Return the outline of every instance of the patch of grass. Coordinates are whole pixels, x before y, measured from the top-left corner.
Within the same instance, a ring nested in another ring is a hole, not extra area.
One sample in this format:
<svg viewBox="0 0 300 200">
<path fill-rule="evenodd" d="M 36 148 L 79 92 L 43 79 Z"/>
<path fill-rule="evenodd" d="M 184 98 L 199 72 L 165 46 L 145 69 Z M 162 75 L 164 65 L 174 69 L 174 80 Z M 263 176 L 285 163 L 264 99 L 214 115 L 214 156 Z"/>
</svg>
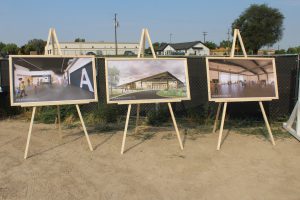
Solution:
<svg viewBox="0 0 300 200">
<path fill-rule="evenodd" d="M 42 123 L 48 124 L 55 123 L 55 121 L 57 117 L 57 106 L 46 106 L 42 107 L 38 107 L 36 113 L 35 120 Z M 60 106 L 60 113 L 61 121 L 63 121 L 67 118 L 70 118 L 70 115 L 72 119 L 77 120 L 78 118 L 76 107 L 73 105 L 63 105 L 65 106 Z"/>
<path fill-rule="evenodd" d="M 160 110 L 155 111 L 157 110 L 152 111 L 152 110 L 147 113 L 147 119 L 146 121 L 148 125 L 157 126 L 159 126 L 164 123 L 168 121 L 169 119 L 169 113 L 167 109 L 158 109 Z"/>
<path fill-rule="evenodd" d="M 206 125 L 213 124 L 214 120 L 213 116 L 211 115 L 213 114 L 212 109 L 209 105 L 210 104 L 201 104 L 201 105 L 187 109 L 187 115 L 186 119 L 191 123 L 201 124 Z"/>
<path fill-rule="evenodd" d="M 88 126 L 94 127 L 95 130 L 100 131 L 104 131 L 106 132 L 114 130 L 118 130 L 122 129 L 124 125 L 119 114 L 119 109 L 117 105 L 106 104 L 102 104 L 98 106 L 98 107 L 95 111 L 87 113 L 84 117 L 85 121 Z"/>
<path fill-rule="evenodd" d="M 161 90 L 157 92 L 157 95 L 165 97 L 184 97 L 186 96 L 186 92 L 182 89 L 164 89 L 166 90 Z"/>
</svg>

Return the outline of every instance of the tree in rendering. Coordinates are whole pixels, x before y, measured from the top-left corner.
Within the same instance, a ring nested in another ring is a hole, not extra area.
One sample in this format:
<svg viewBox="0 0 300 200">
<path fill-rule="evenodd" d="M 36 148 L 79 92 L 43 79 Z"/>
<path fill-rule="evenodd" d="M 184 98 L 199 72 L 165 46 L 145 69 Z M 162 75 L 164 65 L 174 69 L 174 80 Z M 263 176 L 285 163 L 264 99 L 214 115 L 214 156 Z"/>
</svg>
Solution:
<svg viewBox="0 0 300 200">
<path fill-rule="evenodd" d="M 271 46 L 282 38 L 283 32 L 283 23 L 284 17 L 282 13 L 278 9 L 270 7 L 265 4 L 253 4 L 243 12 L 232 24 L 232 29 L 239 29 L 243 38 L 244 43 L 247 50 L 252 51 L 255 55 L 261 47 L 266 46 Z"/>
<path fill-rule="evenodd" d="M 111 93 L 112 95 L 112 91 L 113 87 L 116 87 L 117 86 L 119 82 L 119 79 L 120 71 L 114 66 L 108 69 L 108 81 L 110 88 Z"/>
</svg>

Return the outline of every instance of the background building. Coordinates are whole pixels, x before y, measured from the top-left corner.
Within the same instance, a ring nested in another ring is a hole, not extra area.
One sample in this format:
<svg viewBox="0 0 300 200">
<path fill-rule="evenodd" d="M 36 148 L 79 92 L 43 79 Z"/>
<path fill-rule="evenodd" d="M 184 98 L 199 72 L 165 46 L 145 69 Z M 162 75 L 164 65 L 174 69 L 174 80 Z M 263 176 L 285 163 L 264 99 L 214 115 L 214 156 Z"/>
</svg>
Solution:
<svg viewBox="0 0 300 200">
<path fill-rule="evenodd" d="M 60 42 L 60 47 L 63 55 L 84 55 L 88 54 L 99 55 L 115 55 L 115 43 L 113 42 Z M 118 55 L 131 55 L 136 54 L 138 53 L 139 43 L 118 43 Z M 49 51 L 52 51 L 52 47 L 50 44 L 49 49 Z M 55 49 L 57 48 L 55 44 Z"/>
<path fill-rule="evenodd" d="M 162 46 L 158 48 L 157 53 L 159 55 L 187 55 L 185 56 L 192 55 L 201 56 L 210 55 L 210 49 L 204 45 L 201 41 L 195 41 L 193 42 L 175 43 L 170 43 Z"/>
</svg>

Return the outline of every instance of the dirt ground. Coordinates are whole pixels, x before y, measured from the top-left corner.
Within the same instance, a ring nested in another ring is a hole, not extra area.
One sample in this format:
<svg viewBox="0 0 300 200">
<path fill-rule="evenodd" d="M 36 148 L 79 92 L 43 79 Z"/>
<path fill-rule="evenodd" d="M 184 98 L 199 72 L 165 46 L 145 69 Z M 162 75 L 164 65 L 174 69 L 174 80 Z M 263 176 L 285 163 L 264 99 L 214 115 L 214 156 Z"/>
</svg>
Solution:
<svg viewBox="0 0 300 200">
<path fill-rule="evenodd" d="M 218 134 L 190 134 L 181 128 L 181 134 L 184 141 L 184 151 L 180 150 L 178 142 L 172 128 L 147 128 L 134 135 L 132 127 L 127 138 L 125 155 L 120 155 L 122 136 L 122 131 L 105 133 L 90 131 L 90 138 L 95 150 L 90 153 L 83 131 L 79 128 L 63 129 L 63 138 L 61 139 L 54 125 L 35 124 L 29 151 L 29 157 L 26 161 L 23 158 L 29 122 L 17 120 L 0 121 L 0 199 L 73 199 L 94 199 L 115 200 L 128 199 L 157 200 L 164 199 L 168 200 L 217 199 L 227 200 L 240 199 L 247 200 L 270 199 L 300 199 L 300 178 L 299 174 L 300 164 L 300 143 L 292 137 L 281 139 L 275 138 L 276 146 L 272 146 L 268 140 L 263 137 L 247 135 L 225 130 L 225 138 L 220 151 L 216 150 Z"/>
</svg>

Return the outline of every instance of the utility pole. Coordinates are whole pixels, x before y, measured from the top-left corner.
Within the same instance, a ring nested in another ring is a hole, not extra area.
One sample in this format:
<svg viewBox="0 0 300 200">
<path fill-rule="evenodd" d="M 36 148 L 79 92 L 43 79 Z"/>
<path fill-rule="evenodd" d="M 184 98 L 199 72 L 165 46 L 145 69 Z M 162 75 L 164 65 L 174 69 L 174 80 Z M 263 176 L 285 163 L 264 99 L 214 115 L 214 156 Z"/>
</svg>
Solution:
<svg viewBox="0 0 300 200">
<path fill-rule="evenodd" d="M 118 51 L 117 36 L 117 28 L 119 27 L 119 23 L 117 19 L 117 13 L 115 13 L 114 16 L 114 21 L 115 35 L 115 55 L 118 55 Z"/>
<path fill-rule="evenodd" d="M 227 36 L 227 44 L 228 48 L 227 46 L 228 50 L 228 54 L 229 56 L 230 42 L 230 29 L 228 29 Z"/>
<path fill-rule="evenodd" d="M 172 43 L 172 38 L 173 34 L 171 32 L 169 36 L 170 38 L 169 44 L 170 43 Z"/>
<path fill-rule="evenodd" d="M 206 36 L 208 33 L 207 32 L 203 32 L 203 36 L 204 38 L 203 42 L 204 44 L 206 42 L 205 38 L 206 40 Z"/>
</svg>

